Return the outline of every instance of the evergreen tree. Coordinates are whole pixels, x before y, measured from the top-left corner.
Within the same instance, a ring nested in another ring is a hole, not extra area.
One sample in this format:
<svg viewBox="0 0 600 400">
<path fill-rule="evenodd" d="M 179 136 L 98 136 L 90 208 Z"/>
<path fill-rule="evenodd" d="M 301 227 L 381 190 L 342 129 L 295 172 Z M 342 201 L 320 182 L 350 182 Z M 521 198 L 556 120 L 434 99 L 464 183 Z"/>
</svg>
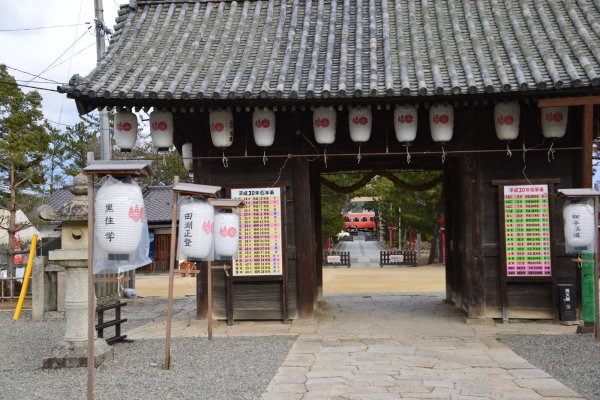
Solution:
<svg viewBox="0 0 600 400">
<path fill-rule="evenodd" d="M 48 154 L 50 138 L 43 120 L 43 115 L 41 109 L 41 95 L 36 91 L 25 93 L 21 91 L 14 78 L 8 73 L 5 65 L 0 64 L 0 181 L 2 185 L 0 193 L 0 208 L 9 211 L 8 221 L 1 221 L 0 227 L 8 232 L 8 271 L 9 277 L 14 277 L 14 231 L 26 228 L 26 226 L 16 226 L 16 211 L 22 207 L 21 203 L 45 181 L 44 161 Z M 11 296 L 13 287 L 11 284 Z"/>
</svg>

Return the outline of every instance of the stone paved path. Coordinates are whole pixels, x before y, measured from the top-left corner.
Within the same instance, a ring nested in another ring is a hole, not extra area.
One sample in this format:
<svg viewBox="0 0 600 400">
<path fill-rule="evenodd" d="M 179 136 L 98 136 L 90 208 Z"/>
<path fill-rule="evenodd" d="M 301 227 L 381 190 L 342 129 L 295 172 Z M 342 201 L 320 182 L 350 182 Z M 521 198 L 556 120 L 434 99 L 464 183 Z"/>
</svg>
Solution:
<svg viewBox="0 0 600 400">
<path fill-rule="evenodd" d="M 533 366 L 496 340 L 499 335 L 514 334 L 574 334 L 575 328 L 543 322 L 498 324 L 488 321 L 482 324 L 466 323 L 463 314 L 444 302 L 442 294 L 419 294 L 343 295 L 326 296 L 313 320 L 297 320 L 286 326 L 278 322 L 237 322 L 232 328 L 221 322 L 215 326 L 214 336 L 298 335 L 296 342 L 263 396 L 263 400 L 370 399 L 449 399 L 453 400 L 498 399 L 573 399 L 581 397 L 542 371 Z M 151 321 L 127 332 L 130 338 L 165 338 L 166 300 L 157 298 L 135 302 L 127 309 L 128 317 L 141 316 Z M 195 297 L 176 299 L 174 313 L 173 336 L 206 336 L 206 321 L 195 320 Z"/>
</svg>

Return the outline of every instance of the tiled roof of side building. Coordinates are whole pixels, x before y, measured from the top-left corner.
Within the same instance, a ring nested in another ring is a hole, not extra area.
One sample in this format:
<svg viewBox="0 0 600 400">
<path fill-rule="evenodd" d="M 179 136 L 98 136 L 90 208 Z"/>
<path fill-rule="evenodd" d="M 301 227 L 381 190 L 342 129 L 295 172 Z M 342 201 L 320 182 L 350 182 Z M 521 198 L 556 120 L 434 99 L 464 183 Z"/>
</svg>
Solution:
<svg viewBox="0 0 600 400">
<path fill-rule="evenodd" d="M 134 101 L 208 99 L 263 99 L 391 98 L 395 97 L 495 93 L 600 86 L 600 3 L 596 0 L 523 0 L 519 1 L 499 0 L 275 0 L 203 1 L 138 1 L 136 7 L 122 6 L 107 54 L 85 78 L 76 75 L 61 90 L 79 101 L 92 103 L 109 100 L 130 100 Z"/>
<path fill-rule="evenodd" d="M 173 192 L 171 186 L 150 186 L 142 188 L 147 219 L 149 223 L 153 223 L 170 222 L 172 217 L 171 206 L 173 199 Z M 58 210 L 65 203 L 73 199 L 74 196 L 66 187 L 53 193 L 48 197 L 47 202 L 54 210 Z"/>
</svg>

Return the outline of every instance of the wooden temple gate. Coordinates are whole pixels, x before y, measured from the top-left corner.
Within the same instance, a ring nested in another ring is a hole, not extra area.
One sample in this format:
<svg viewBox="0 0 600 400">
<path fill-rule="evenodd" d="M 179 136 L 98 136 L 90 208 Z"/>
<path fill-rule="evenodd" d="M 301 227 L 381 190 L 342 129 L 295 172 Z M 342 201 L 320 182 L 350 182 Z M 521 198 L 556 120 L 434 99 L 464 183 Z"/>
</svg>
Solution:
<svg viewBox="0 0 600 400">
<path fill-rule="evenodd" d="M 514 8 L 483 0 L 467 3 L 395 1 L 215 1 L 138 1 L 122 7 L 108 54 L 85 79 L 77 75 L 59 89 L 75 100 L 82 114 L 97 108 L 148 110 L 165 108 L 174 116 L 175 145 L 179 151 L 184 143 L 192 143 L 195 182 L 226 187 L 281 187 L 285 193 L 285 261 L 290 318 L 311 318 L 322 290 L 322 253 L 319 176 L 322 171 L 428 169 L 443 170 L 446 225 L 446 297 L 471 318 L 498 318 L 507 306 L 511 317 L 556 318 L 556 283 L 576 283 L 576 269 L 564 249 L 559 200 L 550 209 L 552 267 L 551 278 L 507 280 L 499 227 L 501 206 L 497 182 L 511 182 L 515 185 L 547 181 L 558 187 L 591 187 L 591 148 L 594 113 L 600 79 L 600 56 L 594 44 L 600 42 L 600 32 L 594 28 L 600 20 L 600 9 L 589 0 L 567 7 L 559 1 L 539 9 L 529 0 Z M 235 288 L 235 319 L 277 319 L 281 317 L 280 287 L 258 279 Z M 520 133 L 509 148 L 495 136 L 494 106 L 501 101 L 516 101 L 520 108 Z M 405 147 L 395 138 L 394 107 L 414 103 L 418 108 L 418 132 L 409 150 L 413 160 L 408 164 Z M 327 160 L 314 138 L 313 110 L 321 106 L 334 106 L 337 117 L 335 142 L 327 148 Z M 431 139 L 429 109 L 438 102 L 453 106 L 453 138 L 442 147 Z M 541 107 L 568 105 L 566 135 L 553 145 L 542 136 Z M 253 111 L 265 107 L 276 112 L 276 141 L 265 150 L 256 146 L 253 136 Z M 233 144 L 223 150 L 212 145 L 210 113 L 219 108 L 233 111 Z M 372 111 L 371 138 L 360 147 L 349 138 L 349 110 L 360 105 Z M 215 316 L 225 318 L 225 273 L 214 275 Z M 198 275 L 198 314 L 206 315 L 206 276 Z M 560 25 L 547 14 L 567 15 Z M 553 32 L 554 41 L 538 33 Z M 567 37 L 579 39 L 575 46 Z"/>
</svg>

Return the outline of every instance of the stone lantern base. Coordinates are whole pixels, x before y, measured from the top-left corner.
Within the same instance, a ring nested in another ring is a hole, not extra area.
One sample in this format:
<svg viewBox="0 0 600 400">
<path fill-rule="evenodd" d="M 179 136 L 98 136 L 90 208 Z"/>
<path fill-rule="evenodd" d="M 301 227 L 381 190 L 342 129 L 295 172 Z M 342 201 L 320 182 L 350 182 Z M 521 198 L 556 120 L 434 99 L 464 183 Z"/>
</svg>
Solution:
<svg viewBox="0 0 600 400">
<path fill-rule="evenodd" d="M 43 359 L 43 369 L 49 369 L 71 368 L 80 367 L 87 367 L 87 342 L 60 342 L 52 348 L 50 356 Z M 96 339 L 94 346 L 94 366 L 98 367 L 105 361 L 112 361 L 114 358 L 114 352 L 112 347 L 108 345 L 104 339 Z"/>
</svg>

